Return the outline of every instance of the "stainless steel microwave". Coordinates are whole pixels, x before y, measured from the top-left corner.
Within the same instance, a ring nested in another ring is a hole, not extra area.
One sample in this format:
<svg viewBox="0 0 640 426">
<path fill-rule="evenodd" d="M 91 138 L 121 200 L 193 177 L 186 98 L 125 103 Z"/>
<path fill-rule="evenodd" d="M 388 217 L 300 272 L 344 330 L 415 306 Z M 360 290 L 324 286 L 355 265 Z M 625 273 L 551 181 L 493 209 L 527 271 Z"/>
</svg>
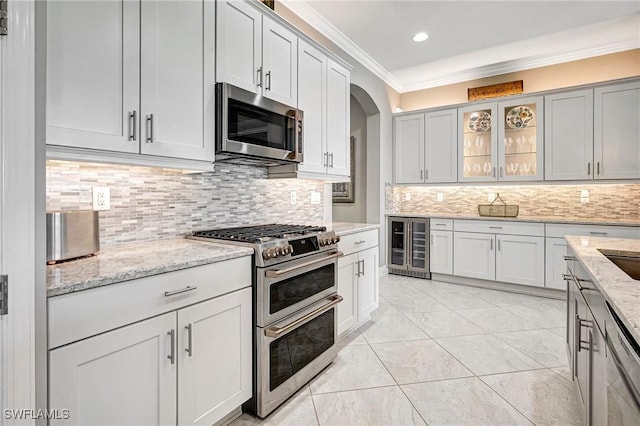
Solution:
<svg viewBox="0 0 640 426">
<path fill-rule="evenodd" d="M 216 161 L 235 160 L 240 158 L 240 162 L 259 163 L 265 165 L 273 165 L 302 162 L 303 158 L 302 136 L 303 132 L 303 112 L 294 108 L 266 98 L 262 95 L 253 93 L 226 83 L 216 83 Z"/>
</svg>

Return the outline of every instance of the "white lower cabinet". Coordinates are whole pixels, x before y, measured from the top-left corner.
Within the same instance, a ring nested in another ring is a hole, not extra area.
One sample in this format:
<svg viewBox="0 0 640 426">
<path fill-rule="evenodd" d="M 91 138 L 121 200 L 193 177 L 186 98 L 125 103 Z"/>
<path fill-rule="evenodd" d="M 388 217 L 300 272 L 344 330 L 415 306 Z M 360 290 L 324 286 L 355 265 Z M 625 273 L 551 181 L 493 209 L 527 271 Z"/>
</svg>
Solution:
<svg viewBox="0 0 640 426">
<path fill-rule="evenodd" d="M 545 255 L 544 237 L 503 235 L 496 235 L 496 281 L 535 286 L 544 286 L 544 267 Z"/>
<path fill-rule="evenodd" d="M 545 280 L 545 286 L 549 288 L 553 288 L 562 290 L 566 290 L 566 282 L 563 277 L 566 272 L 566 264 L 565 260 L 567 244 L 564 238 L 546 238 L 546 258 L 545 263 L 546 267 Z"/>
<path fill-rule="evenodd" d="M 337 312 L 338 321 L 337 332 L 339 336 L 368 320 L 371 314 L 379 305 L 379 277 L 378 266 L 379 262 L 378 239 L 378 230 L 371 230 L 344 236 L 339 244 L 339 249 L 345 254 L 338 261 L 338 293 L 344 300 L 338 305 Z"/>
<path fill-rule="evenodd" d="M 50 421 L 52 425 L 211 425 L 222 419 L 252 397 L 252 299 L 250 257 L 244 257 L 49 298 L 49 409 L 69 409 L 70 419 Z M 70 327 L 78 330 L 70 334 L 61 331 Z"/>
<path fill-rule="evenodd" d="M 430 230 L 430 272 L 434 273 L 449 274 L 449 275 L 453 274 L 453 250 L 454 244 L 452 231 Z"/>
<path fill-rule="evenodd" d="M 495 253 L 494 249 L 495 237 L 491 234 L 487 234 L 460 232 L 454 232 L 454 275 L 490 280 L 495 280 Z"/>
<path fill-rule="evenodd" d="M 50 420 L 51 425 L 168 425 L 176 423 L 176 379 L 177 365 L 168 358 L 175 351 L 170 333 L 176 326 L 175 313 L 169 313 L 71 344 L 49 352 L 49 409 L 68 409 L 70 418 L 66 420 Z"/>
</svg>

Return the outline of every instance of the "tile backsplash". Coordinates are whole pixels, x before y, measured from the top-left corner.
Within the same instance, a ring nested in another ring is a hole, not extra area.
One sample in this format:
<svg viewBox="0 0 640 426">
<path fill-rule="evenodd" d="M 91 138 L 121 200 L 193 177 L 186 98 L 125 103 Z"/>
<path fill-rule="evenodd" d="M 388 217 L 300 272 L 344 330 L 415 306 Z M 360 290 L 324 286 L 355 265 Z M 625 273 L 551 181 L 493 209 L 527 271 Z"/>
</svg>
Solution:
<svg viewBox="0 0 640 426">
<path fill-rule="evenodd" d="M 110 188 L 111 210 L 100 212 L 100 229 L 101 245 L 106 246 L 137 241 L 147 241 L 183 235 L 196 229 L 271 222 L 288 223 L 315 223 L 324 221 L 323 201 L 318 204 L 310 204 L 311 192 L 315 191 L 324 196 L 323 181 L 287 179 L 268 180 L 266 168 L 216 163 L 214 172 L 187 174 L 180 170 L 48 160 L 46 169 L 47 189 L 47 211 L 63 210 L 92 209 L 92 186 L 105 186 Z M 295 189 L 298 204 L 290 205 L 290 193 Z"/>
<path fill-rule="evenodd" d="M 450 215 L 477 216 L 477 204 L 488 204 L 488 194 L 498 192 L 506 204 L 519 204 L 519 217 L 532 217 L 600 219 L 627 221 L 640 221 L 640 183 L 623 184 L 549 185 L 492 186 L 388 186 L 386 190 L 386 214 Z M 583 190 L 589 191 L 589 202 L 583 204 L 579 198 Z M 438 201 L 438 194 L 442 194 L 443 201 Z"/>
</svg>

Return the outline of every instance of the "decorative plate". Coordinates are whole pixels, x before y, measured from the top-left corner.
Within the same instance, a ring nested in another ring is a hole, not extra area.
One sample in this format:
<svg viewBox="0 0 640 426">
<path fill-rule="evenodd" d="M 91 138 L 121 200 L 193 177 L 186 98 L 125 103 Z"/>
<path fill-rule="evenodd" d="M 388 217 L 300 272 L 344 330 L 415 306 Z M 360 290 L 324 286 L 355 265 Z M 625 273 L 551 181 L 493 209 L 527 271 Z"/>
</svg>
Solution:
<svg viewBox="0 0 640 426">
<path fill-rule="evenodd" d="M 477 111 L 479 112 L 474 112 L 469 116 L 467 124 L 470 130 L 477 132 L 485 132 L 490 130 L 491 126 L 491 115 L 484 111 Z"/>
<path fill-rule="evenodd" d="M 527 127 L 534 118 L 534 114 L 530 107 L 524 106 L 518 106 L 511 109 L 508 113 L 506 117 L 506 123 L 510 128 L 517 129 Z"/>
</svg>

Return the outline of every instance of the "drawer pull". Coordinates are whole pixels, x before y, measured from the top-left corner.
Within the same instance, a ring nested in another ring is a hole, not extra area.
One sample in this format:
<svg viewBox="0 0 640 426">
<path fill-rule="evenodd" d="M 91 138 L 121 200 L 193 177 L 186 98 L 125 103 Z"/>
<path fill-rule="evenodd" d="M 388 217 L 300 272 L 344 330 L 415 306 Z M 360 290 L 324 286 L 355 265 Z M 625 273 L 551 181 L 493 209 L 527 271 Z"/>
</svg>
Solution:
<svg viewBox="0 0 640 426">
<path fill-rule="evenodd" d="M 502 229 L 502 227 L 500 226 L 489 226 L 489 229 Z"/>
<path fill-rule="evenodd" d="M 354 244 L 358 245 L 363 244 L 367 241 L 365 240 L 361 240 L 354 243 Z"/>
<path fill-rule="evenodd" d="M 590 231 L 590 234 L 593 235 L 608 235 L 608 232 L 602 232 Z"/>
<path fill-rule="evenodd" d="M 187 286 L 186 288 L 170 291 L 165 291 L 164 294 L 165 297 L 169 297 L 188 292 L 196 290 L 198 288 L 195 286 Z"/>
<path fill-rule="evenodd" d="M 575 261 L 576 259 L 575 257 L 571 256 L 563 256 L 563 259 L 566 261 Z"/>
<path fill-rule="evenodd" d="M 438 226 L 447 226 L 447 224 L 441 223 L 436 223 L 433 225 Z"/>
</svg>

